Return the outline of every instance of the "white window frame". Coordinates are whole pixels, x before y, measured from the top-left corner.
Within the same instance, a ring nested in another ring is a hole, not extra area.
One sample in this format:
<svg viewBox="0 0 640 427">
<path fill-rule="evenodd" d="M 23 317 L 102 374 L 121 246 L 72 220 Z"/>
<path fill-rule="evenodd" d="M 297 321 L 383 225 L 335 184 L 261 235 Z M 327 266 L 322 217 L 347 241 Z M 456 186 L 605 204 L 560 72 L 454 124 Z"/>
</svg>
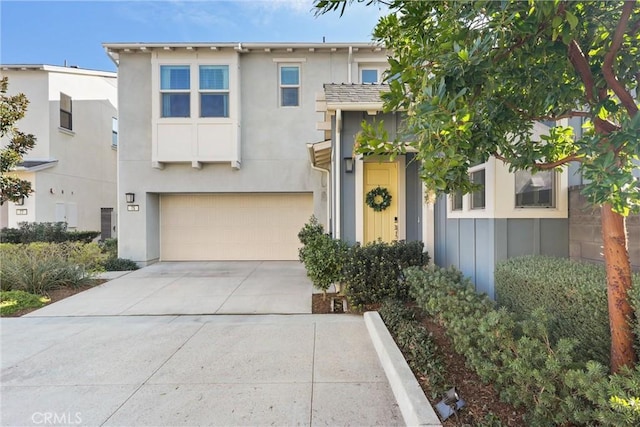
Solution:
<svg viewBox="0 0 640 427">
<path fill-rule="evenodd" d="M 200 63 L 197 65 L 198 71 L 198 101 L 199 119 L 225 119 L 229 118 L 232 110 L 230 102 L 231 102 L 230 90 L 231 82 L 231 74 L 230 65 L 225 63 Z M 203 66 L 205 67 L 210 66 L 222 66 L 227 67 L 227 74 L 228 80 L 226 89 L 200 89 L 200 73 Z M 202 111 L 202 94 L 222 94 L 227 96 L 227 108 L 226 115 L 222 116 L 203 116 Z"/>
<path fill-rule="evenodd" d="M 484 164 L 469 169 L 469 179 L 473 182 L 472 180 L 473 174 L 480 172 L 484 172 L 484 181 L 482 189 L 474 192 L 469 193 L 468 198 L 469 196 L 469 209 L 473 211 L 481 211 L 487 209 L 487 172 L 486 168 Z M 473 202 L 474 194 L 481 191 L 483 194 L 483 198 L 484 202 L 483 206 L 475 207 Z"/>
<path fill-rule="evenodd" d="M 73 102 L 72 97 L 60 91 L 60 115 L 59 128 L 69 131 L 73 131 Z M 68 120 L 69 126 L 64 126 L 62 118 L 63 115 L 68 115 Z M 63 106 L 63 99 L 67 98 L 69 103 L 69 108 L 67 111 Z"/>
<path fill-rule="evenodd" d="M 514 209 L 520 210 L 523 209 L 555 209 L 557 205 L 557 181 L 558 179 L 557 172 L 553 170 L 541 171 L 537 173 L 542 173 L 547 172 L 551 173 L 550 198 L 551 204 L 550 206 L 534 205 L 524 205 L 520 206 L 518 205 L 517 180 L 517 174 L 520 172 L 531 172 L 527 170 L 522 171 L 518 171 L 514 172 Z"/>
<path fill-rule="evenodd" d="M 118 118 L 116 117 L 112 117 L 112 133 L 111 144 L 112 148 L 117 148 L 118 144 Z"/>
<path fill-rule="evenodd" d="M 161 119 L 188 119 L 192 117 L 192 104 L 191 100 L 192 94 L 192 82 L 193 76 L 191 64 L 187 63 L 160 63 L 158 70 L 159 98 L 159 114 Z M 162 89 L 162 67 L 166 66 L 171 67 L 187 67 L 189 70 L 189 89 Z M 174 116 L 170 115 L 166 116 L 163 113 L 164 110 L 163 105 L 163 94 L 187 94 L 189 97 L 189 114 L 186 116 Z"/>
<path fill-rule="evenodd" d="M 301 88 L 302 78 L 302 63 L 295 63 L 288 62 L 284 63 L 278 63 L 278 77 L 279 107 L 286 108 L 299 108 L 302 104 L 302 92 Z M 292 68 L 294 67 L 298 69 L 298 84 L 283 84 L 282 79 L 282 68 Z M 297 105 L 284 105 L 284 101 L 283 92 L 284 89 L 290 89 L 293 88 L 297 88 L 298 94 Z"/>
</svg>

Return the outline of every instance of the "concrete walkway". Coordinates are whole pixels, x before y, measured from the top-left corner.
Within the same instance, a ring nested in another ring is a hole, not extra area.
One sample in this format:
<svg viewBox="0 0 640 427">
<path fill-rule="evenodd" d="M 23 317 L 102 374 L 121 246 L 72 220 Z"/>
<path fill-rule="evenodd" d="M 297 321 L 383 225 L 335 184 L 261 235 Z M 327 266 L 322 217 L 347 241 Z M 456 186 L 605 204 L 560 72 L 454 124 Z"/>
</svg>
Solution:
<svg viewBox="0 0 640 427">
<path fill-rule="evenodd" d="M 162 263 L 134 272 L 20 318 L 0 319 L 1 364 L 0 421 L 3 426 L 45 425 L 162 426 L 353 425 L 405 425 L 406 419 L 421 425 L 437 425 L 437 416 L 421 402 L 417 411 L 429 417 L 407 418 L 405 407 L 417 404 L 397 391 L 398 374 L 389 373 L 387 366 L 399 363 L 378 358 L 379 338 L 372 340 L 362 315 L 244 314 L 189 315 L 190 310 L 200 313 L 254 313 L 268 311 L 292 313 L 310 312 L 311 288 L 299 263 Z"/>
</svg>

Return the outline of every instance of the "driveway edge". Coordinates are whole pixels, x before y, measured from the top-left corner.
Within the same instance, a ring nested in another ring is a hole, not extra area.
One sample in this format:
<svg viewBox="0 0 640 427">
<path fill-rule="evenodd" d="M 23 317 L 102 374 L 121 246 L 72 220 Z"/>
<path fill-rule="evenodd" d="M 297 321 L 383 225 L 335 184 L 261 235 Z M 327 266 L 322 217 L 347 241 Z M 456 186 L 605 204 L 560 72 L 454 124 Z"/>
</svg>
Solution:
<svg viewBox="0 0 640 427">
<path fill-rule="evenodd" d="M 439 419 L 425 395 L 403 356 L 381 318 L 378 312 L 366 312 L 363 317 L 372 341 L 405 421 L 407 426 L 427 426 L 431 427 L 441 426 Z"/>
</svg>

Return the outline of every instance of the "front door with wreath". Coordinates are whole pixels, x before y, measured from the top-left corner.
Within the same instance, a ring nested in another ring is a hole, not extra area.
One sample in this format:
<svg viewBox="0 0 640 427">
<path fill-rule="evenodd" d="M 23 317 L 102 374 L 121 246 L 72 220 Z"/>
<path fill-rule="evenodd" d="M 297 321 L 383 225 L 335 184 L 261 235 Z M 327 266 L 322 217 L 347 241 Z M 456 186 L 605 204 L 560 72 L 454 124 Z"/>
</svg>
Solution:
<svg viewBox="0 0 640 427">
<path fill-rule="evenodd" d="M 364 162 L 364 169 L 364 243 L 380 240 L 390 242 L 398 239 L 398 163 L 392 163 Z"/>
</svg>

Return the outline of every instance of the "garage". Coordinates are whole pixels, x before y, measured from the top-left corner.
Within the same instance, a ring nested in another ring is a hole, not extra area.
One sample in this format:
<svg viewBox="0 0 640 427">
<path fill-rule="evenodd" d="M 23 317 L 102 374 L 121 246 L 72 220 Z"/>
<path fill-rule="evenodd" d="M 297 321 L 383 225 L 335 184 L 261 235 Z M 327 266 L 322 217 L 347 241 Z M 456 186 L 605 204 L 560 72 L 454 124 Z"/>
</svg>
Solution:
<svg viewBox="0 0 640 427">
<path fill-rule="evenodd" d="M 217 193 L 215 194 L 169 194 L 160 196 L 160 231 L 161 259 L 165 261 L 211 260 L 297 260 L 300 245 L 297 234 L 313 213 L 313 197 L 311 193 Z"/>
</svg>

